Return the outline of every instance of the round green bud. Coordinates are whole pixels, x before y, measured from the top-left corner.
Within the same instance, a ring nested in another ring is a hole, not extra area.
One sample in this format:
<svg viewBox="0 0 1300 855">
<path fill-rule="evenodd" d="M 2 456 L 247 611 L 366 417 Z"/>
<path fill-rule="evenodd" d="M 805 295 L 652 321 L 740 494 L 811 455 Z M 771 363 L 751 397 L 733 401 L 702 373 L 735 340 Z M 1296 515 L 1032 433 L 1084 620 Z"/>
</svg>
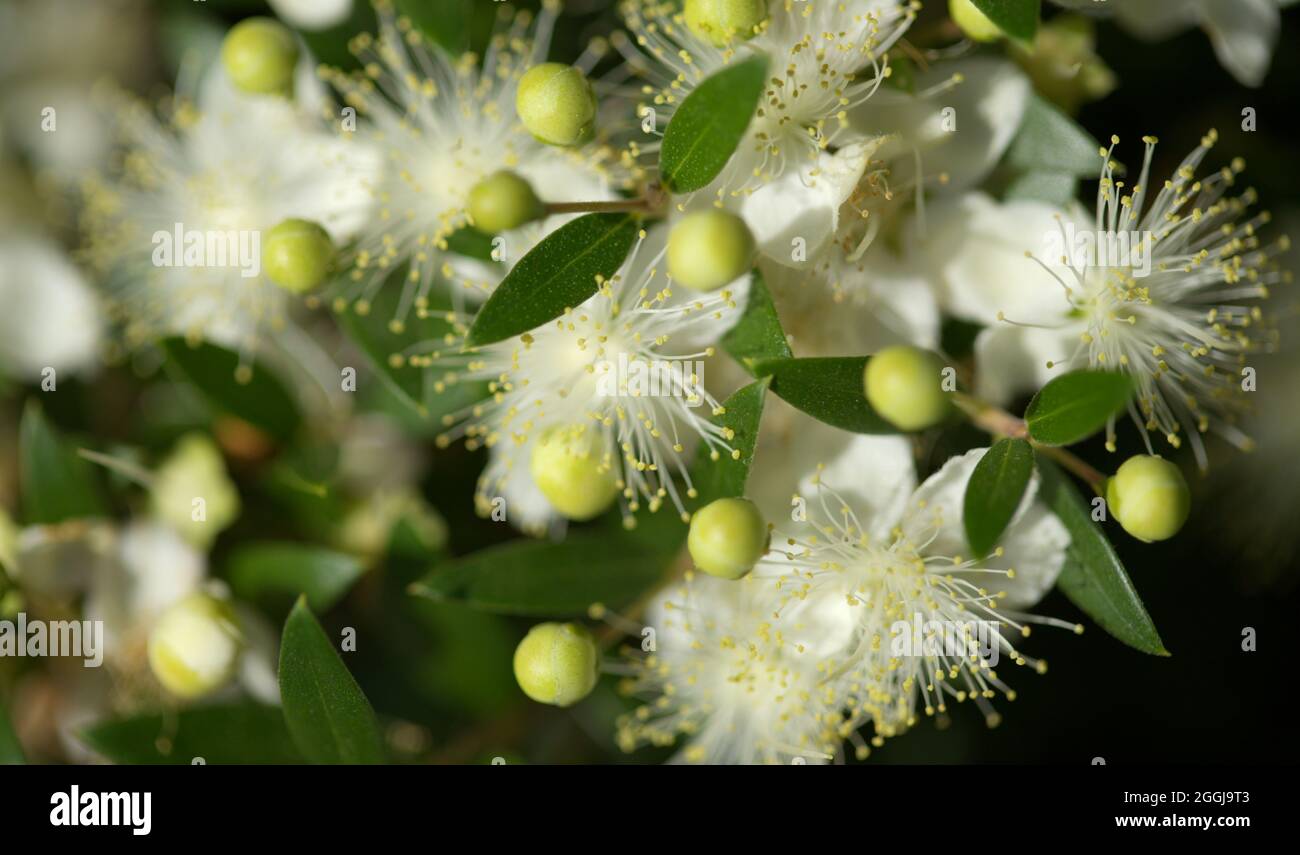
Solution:
<svg viewBox="0 0 1300 855">
<path fill-rule="evenodd" d="M 1113 516 L 1129 534 L 1145 542 L 1167 540 L 1180 530 L 1190 513 L 1191 498 L 1188 486 L 1179 468 L 1171 462 L 1157 456 L 1139 455 L 1126 460 L 1106 484 L 1106 501 Z"/>
<path fill-rule="evenodd" d="M 222 686 L 233 676 L 242 648 L 242 634 L 233 611 L 227 603 L 212 596 L 200 593 L 189 596 L 168 608 L 157 621 L 148 639 L 147 652 L 151 670 L 162 686 L 172 695 L 189 700 L 209 694 Z"/>
<path fill-rule="evenodd" d="M 770 533 L 761 513 L 752 501 L 742 498 L 722 498 L 711 503 L 694 514 L 690 523 L 687 548 L 696 567 L 709 575 L 726 579 L 738 579 L 746 575 L 766 552 L 770 541 Z"/>
<path fill-rule="evenodd" d="M 527 180 L 513 171 L 501 170 L 480 181 L 469 191 L 468 212 L 473 225 L 481 231 L 494 234 L 511 230 L 545 216 L 545 207 Z"/>
<path fill-rule="evenodd" d="M 868 360 L 864 373 L 864 388 L 868 403 L 884 419 L 904 431 L 917 431 L 936 425 L 948 416 L 950 402 L 941 385 L 943 365 L 933 353 L 908 346 L 892 346 L 879 351 Z"/>
<path fill-rule="evenodd" d="M 313 221 L 291 218 L 281 222 L 266 234 L 262 252 L 263 267 L 270 279 L 280 286 L 294 293 L 305 293 L 316 289 L 327 279 L 333 265 L 335 252 L 332 240 L 323 227 Z"/>
<path fill-rule="evenodd" d="M 537 487 L 558 512 L 570 520 L 583 521 L 597 517 L 614 502 L 619 492 L 618 479 L 600 446 L 598 436 L 585 426 L 552 429 L 539 439 L 530 456 L 530 472 Z"/>
<path fill-rule="evenodd" d="M 529 69 L 520 79 L 516 95 L 516 110 L 526 129 L 537 139 L 548 144 L 560 146 L 573 146 L 586 142 L 593 136 L 597 107 L 596 97 L 590 83 L 579 69 L 559 63 L 542 63 Z"/>
<path fill-rule="evenodd" d="M 756 35 L 756 28 L 768 18 L 767 0 L 685 0 L 684 13 L 686 24 L 691 31 L 720 48 L 735 40 L 746 40 Z"/>
<path fill-rule="evenodd" d="M 688 214 L 672 227 L 667 241 L 667 259 L 669 272 L 673 280 L 692 290 L 711 291 L 730 283 L 750 269 L 756 249 L 755 239 L 744 221 L 734 214 L 716 208 Z"/>
<path fill-rule="evenodd" d="M 221 59 L 227 75 L 236 87 L 245 93 L 288 95 L 292 94 L 294 70 L 299 56 L 299 47 L 291 31 L 275 20 L 264 17 L 253 17 L 236 24 L 226 35 L 221 48 Z"/>
<path fill-rule="evenodd" d="M 968 38 L 980 42 L 991 42 L 997 40 L 1003 35 L 1003 31 L 969 0 L 949 0 L 949 12 L 952 19 Z"/>
<path fill-rule="evenodd" d="M 513 660 L 514 675 L 519 686 L 528 697 L 539 702 L 562 707 L 571 706 L 586 697 L 595 686 L 599 675 L 600 656 L 595 640 L 587 629 L 578 624 L 547 622 L 532 627 L 516 649 Z"/>
</svg>

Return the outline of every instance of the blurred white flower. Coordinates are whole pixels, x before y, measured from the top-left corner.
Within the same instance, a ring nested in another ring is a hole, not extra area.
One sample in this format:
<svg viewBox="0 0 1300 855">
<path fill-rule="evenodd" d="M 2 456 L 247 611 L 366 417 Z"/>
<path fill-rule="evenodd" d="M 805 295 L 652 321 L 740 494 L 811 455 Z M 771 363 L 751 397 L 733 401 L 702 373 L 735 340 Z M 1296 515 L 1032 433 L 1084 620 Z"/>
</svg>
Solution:
<svg viewBox="0 0 1300 855">
<path fill-rule="evenodd" d="M 358 183 L 369 215 L 348 258 L 352 286 L 341 290 L 343 304 L 355 299 L 358 311 L 367 312 L 369 302 L 395 271 L 403 272 L 403 297 L 392 323 L 400 326 L 414 306 L 424 305 L 431 290 L 445 279 L 455 283 L 453 297 L 461 306 L 466 295 L 477 301 L 489 294 L 504 273 L 504 268 L 452 252 L 447 239 L 467 224 L 468 193 L 479 181 L 500 170 L 514 170 L 528 180 L 542 201 L 587 201 L 612 199 L 621 171 L 615 152 L 597 143 L 577 150 L 547 146 L 529 135 L 516 116 L 515 99 L 518 80 L 529 67 L 544 60 L 559 11 L 559 2 L 547 0 L 538 14 L 501 8 L 501 25 L 481 63 L 473 53 L 454 58 L 420 34 L 406 17 L 395 17 L 391 2 L 378 0 L 379 36 L 363 33 L 352 40 L 352 49 L 364 66 L 356 75 L 324 68 L 322 77 L 342 93 L 345 104 L 361 115 L 353 135 L 382 154 L 382 174 Z M 515 261 L 544 235 L 573 217 L 552 216 L 506 233 L 499 251 L 508 264 Z M 597 58 L 594 53 L 577 64 L 589 68 Z"/>
<path fill-rule="evenodd" d="M 82 373 L 91 371 L 97 366 L 103 340 L 105 321 L 98 300 L 82 273 L 57 245 L 42 237 L 20 233 L 0 236 L 0 305 L 5 306 L 0 318 L 0 372 L 24 381 L 40 382 L 44 369 L 53 368 L 57 372 Z"/>
<path fill-rule="evenodd" d="M 1240 83 L 1254 87 L 1261 85 L 1266 74 L 1278 39 L 1280 24 L 1279 8 L 1293 0 L 1116 0 L 1112 5 L 1116 18 L 1127 29 L 1142 38 L 1152 41 L 1163 40 L 1198 25 L 1209 37 L 1218 60 Z"/>
<path fill-rule="evenodd" d="M 352 12 L 354 0 L 268 0 L 269 5 L 278 17 L 286 23 L 297 28 L 307 30 L 324 30 L 347 21 Z"/>
</svg>

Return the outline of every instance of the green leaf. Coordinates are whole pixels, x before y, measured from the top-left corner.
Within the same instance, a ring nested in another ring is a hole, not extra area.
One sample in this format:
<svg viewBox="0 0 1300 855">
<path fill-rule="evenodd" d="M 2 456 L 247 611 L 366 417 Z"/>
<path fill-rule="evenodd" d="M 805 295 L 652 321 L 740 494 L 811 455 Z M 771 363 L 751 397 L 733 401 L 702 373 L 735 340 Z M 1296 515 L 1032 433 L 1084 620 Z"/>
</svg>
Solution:
<svg viewBox="0 0 1300 855">
<path fill-rule="evenodd" d="M 756 268 L 752 274 L 747 304 L 741 317 L 736 324 L 723 338 L 721 344 L 726 351 L 753 374 L 753 363 L 766 359 L 789 358 L 793 356 L 778 316 L 770 293 L 760 272 Z"/>
<path fill-rule="evenodd" d="M 1045 202 L 1062 208 L 1074 200 L 1078 181 L 1078 177 L 1067 172 L 1036 170 L 1023 173 L 1011 181 L 1006 188 L 1003 195 L 1004 200 L 1029 200 Z"/>
<path fill-rule="evenodd" d="M 0 766 L 15 765 L 24 765 L 26 761 L 20 744 L 10 722 L 8 711 L 4 706 L 0 705 Z"/>
<path fill-rule="evenodd" d="M 676 109 L 664 133 L 660 154 L 660 173 L 665 184 L 673 193 L 689 193 L 708 185 L 723 169 L 743 137 L 766 86 L 767 57 L 758 55 L 721 69 L 700 83 Z"/>
<path fill-rule="evenodd" d="M 1068 373 L 1055 378 L 1038 391 L 1026 409 L 1025 418 L 1030 436 L 1041 444 L 1057 446 L 1067 445 L 1083 440 L 1102 428 L 1113 415 L 1125 405 L 1131 395 L 1132 385 L 1129 376 L 1119 373 L 1081 370 Z"/>
<path fill-rule="evenodd" d="M 425 317 L 420 317 L 414 308 L 408 306 L 398 327 L 392 323 L 398 316 L 408 267 L 402 266 L 389 277 L 361 315 L 354 306 L 337 316 L 344 331 L 365 355 L 383 384 L 424 422 L 436 422 L 442 414 L 460 411 L 487 396 L 486 384 L 475 382 L 459 382 L 447 385 L 440 393 L 435 382 L 446 372 L 442 367 L 414 365 L 408 357 L 394 361 L 395 356 L 428 355 L 433 343 L 442 344 L 448 335 L 458 338 L 463 328 L 447 318 L 448 305 L 431 305 Z"/>
<path fill-rule="evenodd" d="M 248 702 L 195 707 L 167 714 L 149 714 L 99 722 L 82 733 L 81 737 L 88 746 L 114 763 L 126 765 L 192 765 L 200 758 L 203 763 L 214 765 L 274 765 L 301 764 L 304 758 L 295 750 L 279 708 Z"/>
<path fill-rule="evenodd" d="M 968 542 L 977 557 L 985 556 L 991 551 L 1018 509 L 1034 470 L 1034 455 L 1031 445 L 1023 439 L 1007 438 L 996 443 L 978 462 L 968 482 L 964 496 L 963 520 Z"/>
<path fill-rule="evenodd" d="M 591 213 L 572 220 L 550 234 L 520 260 L 503 280 L 480 310 L 467 336 L 466 347 L 490 344 L 528 331 L 560 316 L 566 309 L 576 307 L 597 292 L 597 278 L 608 279 L 619 269 L 636 239 L 640 226 L 639 218 L 627 213 Z"/>
<path fill-rule="evenodd" d="M 346 594 L 363 573 L 362 564 L 354 557 L 322 548 L 293 543 L 258 543 L 239 547 L 229 560 L 226 577 L 236 595 L 241 599 L 251 601 L 277 611 L 287 611 L 300 595 L 305 596 L 308 606 L 315 612 L 327 612 Z"/>
<path fill-rule="evenodd" d="M 374 710 L 304 601 L 300 598 L 284 625 L 279 664 L 279 680 L 285 720 L 294 743 L 310 761 L 320 764 L 376 764 L 385 762 L 385 748 Z"/>
<path fill-rule="evenodd" d="M 438 601 L 461 601 L 477 609 L 502 614 L 537 616 L 583 616 L 591 604 L 599 602 L 616 607 L 628 604 L 662 579 L 668 562 L 684 538 L 688 527 L 672 514 L 664 510 L 643 517 L 635 530 L 577 530 L 562 542 L 519 540 L 488 548 L 438 568 L 411 587 L 411 593 Z"/>
<path fill-rule="evenodd" d="M 1064 173 L 1077 176 L 1094 176 L 1099 174 L 1102 166 L 1098 142 L 1074 121 L 1041 96 L 1034 94 L 1030 99 L 1020 126 L 1007 151 L 1004 162 L 1015 171 Z"/>
<path fill-rule="evenodd" d="M 469 0 L 395 0 L 399 13 L 406 16 L 432 41 L 453 54 L 457 54 L 466 49 L 469 43 L 471 8 Z"/>
<path fill-rule="evenodd" d="M 1055 464 L 1039 454 L 1037 462 L 1041 480 L 1039 496 L 1062 522 L 1072 538 L 1065 564 L 1056 585 L 1075 605 L 1115 638 L 1142 652 L 1159 656 L 1170 656 L 1120 560 L 1099 526 L 1093 522 L 1083 499 Z"/>
<path fill-rule="evenodd" d="M 728 442 L 737 456 L 723 452 L 713 452 L 705 444 L 701 444 L 692 471 L 692 481 L 699 494 L 699 506 L 703 506 L 719 498 L 743 496 L 748 475 L 751 468 L 769 379 L 763 378 L 740 389 L 723 402 L 724 414 L 717 418 L 718 424 L 731 429 L 735 434 Z"/>
<path fill-rule="evenodd" d="M 973 4 L 993 23 L 1010 36 L 1027 43 L 1033 41 L 1038 25 L 1040 9 L 1040 0 L 972 0 Z"/>
<path fill-rule="evenodd" d="M 275 438 L 282 440 L 289 438 L 299 426 L 301 418 L 296 402 L 279 379 L 260 364 L 251 364 L 247 382 L 240 382 L 236 375 L 241 360 L 237 354 L 215 344 L 204 342 L 193 348 L 183 338 L 173 337 L 161 342 L 169 360 L 203 395 L 216 408 L 239 418 L 265 431 Z"/>
<path fill-rule="evenodd" d="M 830 425 L 856 433 L 874 434 L 897 433 L 897 429 L 875 413 L 865 398 L 863 376 L 868 357 L 830 357 L 826 358 L 797 358 L 766 360 L 756 363 L 753 368 L 756 375 L 772 377 L 771 390 L 781 398 L 802 411 Z"/>
<path fill-rule="evenodd" d="M 74 518 L 104 516 L 105 510 L 91 465 L 77 454 L 75 450 L 48 422 L 39 403 L 30 399 L 23 412 L 20 425 L 20 472 L 25 522 L 29 524 L 53 524 Z"/>
</svg>

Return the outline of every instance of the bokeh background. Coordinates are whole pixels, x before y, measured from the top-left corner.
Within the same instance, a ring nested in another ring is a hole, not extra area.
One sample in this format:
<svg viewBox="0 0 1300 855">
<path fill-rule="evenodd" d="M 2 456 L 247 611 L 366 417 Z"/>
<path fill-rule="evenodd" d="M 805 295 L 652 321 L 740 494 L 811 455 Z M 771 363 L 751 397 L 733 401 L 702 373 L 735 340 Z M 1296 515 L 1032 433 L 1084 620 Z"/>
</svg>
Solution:
<svg viewBox="0 0 1300 855">
<path fill-rule="evenodd" d="M 1036 634 L 1032 648 L 1052 665 L 1047 675 L 1016 674 L 1017 701 L 999 703 L 1004 725 L 989 731 L 974 712 L 958 708 L 946 728 L 929 721 L 875 753 L 870 763 L 1049 763 L 1274 763 L 1300 760 L 1290 697 L 1292 631 L 1300 608 L 1300 321 L 1294 293 L 1278 293 L 1270 308 L 1283 333 L 1281 352 L 1258 356 L 1259 407 L 1250 427 L 1259 449 L 1248 455 L 1216 447 L 1214 473 L 1195 482 L 1194 516 L 1179 538 L 1149 546 L 1121 536 L 1114 540 L 1172 656 L 1159 660 L 1132 651 L 1094 627 L 1081 637 L 1047 630 Z M 93 83 L 106 78 L 147 98 L 159 97 L 194 56 L 210 55 L 227 26 L 245 16 L 270 13 L 259 0 L 0 0 L 0 507 L 17 509 L 16 430 L 25 400 L 43 393 L 19 368 L 30 329 L 14 328 L 15 307 L 38 305 L 40 335 L 60 335 L 74 324 L 93 323 L 75 298 L 40 297 L 45 269 L 15 260 L 18 239 L 36 237 L 66 265 L 77 265 L 78 186 L 84 173 L 105 165 L 110 139 L 90 96 Z M 415 762 L 481 762 L 498 754 L 513 762 L 622 762 L 660 759 L 653 751 L 626 757 L 613 748 L 611 722 L 625 706 L 608 680 L 590 700 L 567 712 L 528 703 L 510 677 L 510 652 L 528 624 L 406 596 L 404 585 L 427 570 L 427 556 L 389 555 L 324 622 L 332 633 L 354 625 L 362 642 L 347 663 L 386 722 L 403 758 Z M 1078 107 L 1077 120 L 1099 140 L 1118 133 L 1131 155 L 1144 133 L 1161 137 L 1154 174 L 1167 174 L 1209 127 L 1221 133 L 1216 165 L 1239 153 L 1277 229 L 1300 235 L 1300 174 L 1294 117 L 1300 77 L 1300 12 L 1286 11 L 1271 69 L 1260 88 L 1241 86 L 1217 63 L 1205 34 L 1196 28 L 1157 44 L 1139 41 L 1108 20 L 1095 23 L 1096 56 L 1114 76 L 1114 92 Z M 60 429 L 98 445 L 161 454 L 187 430 L 222 430 L 202 404 L 164 377 L 130 365 L 94 365 L 42 398 L 47 415 Z M 504 528 L 475 517 L 469 498 L 483 458 L 457 447 L 432 454 L 431 436 L 380 391 L 368 393 L 343 433 L 360 456 L 417 467 L 419 492 L 445 519 L 444 555 L 464 554 L 510 535 Z M 209 562 L 218 576 L 231 544 L 262 538 L 312 540 L 332 510 L 314 506 L 277 481 L 277 463 L 248 448 L 230 458 L 245 506 L 239 522 L 219 537 Z M 79 691 L 70 676 L 45 674 L 31 662 L 0 661 L 0 688 L 33 760 L 78 760 L 44 724 Z M 612 2 L 569 0 L 553 44 L 552 59 L 575 58 L 589 39 L 618 25 Z M 450 36 L 481 46 L 496 10 L 489 0 L 466 0 L 444 19 Z M 367 15 L 358 5 L 351 23 L 311 35 L 308 43 L 323 61 L 346 62 L 345 40 Z M 946 3 L 929 0 L 914 32 L 944 36 Z M 38 132 L 40 104 L 60 104 L 60 131 L 52 136 Z M 1037 611 L 1077 620 L 1073 605 L 1054 592 Z M 1244 108 L 1255 109 L 1256 130 L 1241 130 Z M 1257 650 L 1243 651 L 1244 629 L 1256 630 Z M 1080 449 L 1093 462 L 1105 459 L 1097 444 Z M 309 458 L 329 451 L 306 447 L 295 452 Z M 332 355 L 346 357 L 346 344 L 335 340 Z"/>
</svg>

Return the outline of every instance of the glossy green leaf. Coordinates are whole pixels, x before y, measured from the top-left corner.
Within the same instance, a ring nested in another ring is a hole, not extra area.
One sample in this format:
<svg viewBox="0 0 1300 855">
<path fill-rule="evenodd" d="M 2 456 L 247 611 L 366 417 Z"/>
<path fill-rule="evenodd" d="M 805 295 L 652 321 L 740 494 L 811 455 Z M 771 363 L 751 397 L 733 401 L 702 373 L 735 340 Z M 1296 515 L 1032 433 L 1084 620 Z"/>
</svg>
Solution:
<svg viewBox="0 0 1300 855">
<path fill-rule="evenodd" d="M 294 743 L 311 762 L 323 764 L 383 764 L 386 755 L 382 735 L 373 709 L 340 657 L 335 646 L 301 598 L 286 620 L 282 637 L 279 666 L 279 681 L 285 720 Z"/>
<path fill-rule="evenodd" d="M 1100 527 L 1092 519 L 1087 505 L 1065 475 L 1054 463 L 1039 454 L 1037 463 L 1041 481 L 1038 495 L 1061 521 L 1071 536 L 1066 562 L 1056 585 L 1075 605 L 1115 638 L 1142 652 L 1159 656 L 1170 656 L 1119 558 Z"/>
<path fill-rule="evenodd" d="M 181 337 L 165 339 L 162 344 L 171 365 L 175 366 L 203 395 L 216 408 L 239 418 L 282 440 L 290 437 L 300 424 L 301 418 L 297 404 L 282 382 L 262 365 L 254 362 L 247 382 L 240 382 L 236 375 L 240 363 L 238 354 L 206 341 L 193 348 Z"/>
<path fill-rule="evenodd" d="M 567 309 L 577 307 L 597 292 L 598 278 L 608 279 L 618 271 L 636 239 L 640 226 L 640 219 L 628 213 L 591 213 L 572 220 L 550 234 L 518 261 L 480 310 L 469 331 L 466 344 L 472 346 L 488 344 L 524 333 L 558 317 Z"/>
<path fill-rule="evenodd" d="M 699 494 L 698 506 L 703 506 L 719 498 L 743 496 L 748 475 L 751 468 L 769 380 L 765 378 L 749 384 L 734 393 L 723 402 L 724 414 L 716 418 L 717 423 L 733 431 L 734 435 L 728 441 L 733 453 L 708 448 L 702 443 L 691 471 L 693 483 Z"/>
<path fill-rule="evenodd" d="M 83 732 L 80 737 L 92 749 L 114 763 L 128 765 L 192 765 L 198 763 L 213 765 L 278 765 L 303 763 L 303 757 L 295 750 L 280 709 L 250 702 L 192 707 L 168 715 L 148 714 L 99 722 Z"/>
<path fill-rule="evenodd" d="M 75 448 L 50 425 L 38 401 L 30 400 L 24 409 L 20 425 L 20 485 L 26 524 L 54 524 L 70 519 L 105 515 L 105 510 L 91 464 L 77 454 Z"/>
<path fill-rule="evenodd" d="M 1055 446 L 1068 445 L 1085 439 L 1101 429 L 1114 414 L 1124 406 L 1131 394 L 1132 384 L 1128 376 L 1120 373 L 1092 371 L 1074 371 L 1055 378 L 1048 383 L 1034 396 L 1026 410 L 1025 419 L 1031 437 L 1042 444 Z"/>
<path fill-rule="evenodd" d="M 1097 141 L 1068 116 L 1041 96 L 1034 94 L 1030 99 L 1020 126 L 1005 155 L 1005 164 L 1018 172 L 1038 172 L 1063 173 L 1076 176 L 1096 176 L 1101 172 L 1102 162 Z"/>
<path fill-rule="evenodd" d="M 593 602 L 618 607 L 631 602 L 662 579 L 668 563 L 685 537 L 687 526 L 667 507 L 654 514 L 641 513 L 637 529 L 628 532 L 620 528 L 576 530 L 563 541 L 518 540 L 490 547 L 440 567 L 411 587 L 411 593 L 438 601 L 461 601 L 477 609 L 503 614 L 538 616 L 583 616 Z"/>
<path fill-rule="evenodd" d="M 1032 42 L 1037 29 L 1040 10 L 1040 0 L 972 0 L 973 4 L 992 22 L 1009 35 L 1023 42 Z"/>
<path fill-rule="evenodd" d="M 308 606 L 315 612 L 327 612 L 347 593 L 364 572 L 361 563 L 354 557 L 322 548 L 294 543 L 259 543 L 240 546 L 229 559 L 226 577 L 237 597 L 274 610 L 287 611 L 300 595 L 305 596 Z"/>
<path fill-rule="evenodd" d="M 766 86 L 767 60 L 766 56 L 754 56 L 717 71 L 698 85 L 676 109 L 665 131 L 660 152 L 660 173 L 665 184 L 673 193 L 689 193 L 706 186 L 722 171 L 743 137 Z"/>
<path fill-rule="evenodd" d="M 762 360 L 752 367 L 758 376 L 771 376 L 771 390 L 784 400 L 804 412 L 830 425 L 856 433 L 876 434 L 897 433 L 897 429 L 875 413 L 865 398 L 863 376 L 868 357 L 830 357 L 820 358 Z"/>
<path fill-rule="evenodd" d="M 1034 455 L 1031 445 L 1023 439 L 1008 438 L 999 441 L 979 460 L 967 484 L 964 496 L 963 519 L 968 542 L 974 555 L 978 557 L 988 555 L 1017 511 L 1034 470 Z"/>
<path fill-rule="evenodd" d="M 754 363 L 766 359 L 789 358 L 793 356 L 778 316 L 770 293 L 760 272 L 756 268 L 753 272 L 745 310 L 738 321 L 720 342 L 725 350 L 752 373 Z"/>
<path fill-rule="evenodd" d="M 0 704 L 0 766 L 11 765 L 23 765 L 26 761 L 20 744 L 10 722 L 8 710 Z"/>
</svg>

